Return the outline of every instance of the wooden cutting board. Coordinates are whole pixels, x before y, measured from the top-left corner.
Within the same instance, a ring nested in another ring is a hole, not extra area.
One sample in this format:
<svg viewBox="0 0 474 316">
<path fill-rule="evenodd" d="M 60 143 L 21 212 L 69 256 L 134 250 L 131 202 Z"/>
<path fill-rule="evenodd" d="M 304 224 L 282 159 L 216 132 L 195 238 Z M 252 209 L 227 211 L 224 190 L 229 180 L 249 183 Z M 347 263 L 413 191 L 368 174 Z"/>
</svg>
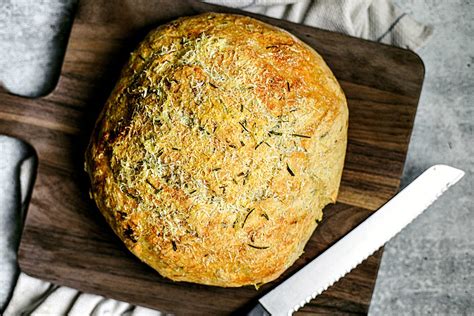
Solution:
<svg viewBox="0 0 474 316">
<path fill-rule="evenodd" d="M 424 67 L 418 56 L 410 51 L 274 19 L 256 16 L 262 20 L 288 30 L 313 47 L 323 56 L 340 82 L 347 96 L 350 110 L 349 138 L 347 155 L 338 202 L 326 208 L 324 219 L 305 248 L 305 253 L 281 278 L 257 290 L 252 287 L 226 289 L 171 281 L 163 278 L 130 254 L 108 227 L 88 195 L 88 180 L 83 170 L 83 154 L 94 122 L 130 52 L 151 28 L 177 17 L 208 11 L 228 12 L 232 10 L 191 1 L 157 0 L 128 0 L 100 1 L 84 0 L 79 4 L 57 87 L 51 94 L 37 99 L 26 99 L 0 91 L 0 132 L 23 139 L 33 145 L 39 158 L 38 172 L 19 251 L 20 268 L 27 274 L 63 285 L 121 300 L 179 314 L 223 314 L 240 311 L 338 240 L 396 193 L 399 185 L 424 74 Z M 340 314 L 367 313 L 381 256 L 379 251 L 304 308 L 300 312 Z"/>
</svg>

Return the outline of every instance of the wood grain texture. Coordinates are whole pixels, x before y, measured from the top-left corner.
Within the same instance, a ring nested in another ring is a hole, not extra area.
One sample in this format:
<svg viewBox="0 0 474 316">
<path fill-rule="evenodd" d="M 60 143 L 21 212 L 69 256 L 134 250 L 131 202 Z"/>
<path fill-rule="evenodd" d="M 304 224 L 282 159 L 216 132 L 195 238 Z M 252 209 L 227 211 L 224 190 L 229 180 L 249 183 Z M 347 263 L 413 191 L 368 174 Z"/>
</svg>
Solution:
<svg viewBox="0 0 474 316">
<path fill-rule="evenodd" d="M 368 216 L 398 190 L 424 73 L 423 64 L 417 55 L 405 50 L 270 18 L 253 16 L 288 30 L 317 50 L 325 59 L 338 79 L 348 99 L 350 115 L 348 150 L 338 203 L 327 207 L 323 221 L 306 247 L 304 255 L 279 279 L 256 290 L 251 287 L 229 289 L 175 282 L 163 278 L 130 254 L 108 227 L 88 195 L 88 180 L 83 168 L 83 156 L 94 121 L 112 88 L 129 53 L 151 28 L 178 17 L 207 11 L 236 12 L 232 10 L 190 1 L 133 1 L 129 0 L 99 1 L 88 0 L 80 3 L 71 34 L 61 74 L 56 89 L 49 95 L 36 99 L 25 99 L 0 91 L 0 133 L 18 137 L 32 144 L 36 150 L 39 160 L 38 172 L 19 251 L 20 268 L 28 274 L 60 284 L 169 312 L 196 314 L 226 314 L 240 311 L 331 245 Z M 367 312 L 381 255 L 379 251 L 305 307 L 299 312 L 310 314 L 350 314 Z"/>
</svg>

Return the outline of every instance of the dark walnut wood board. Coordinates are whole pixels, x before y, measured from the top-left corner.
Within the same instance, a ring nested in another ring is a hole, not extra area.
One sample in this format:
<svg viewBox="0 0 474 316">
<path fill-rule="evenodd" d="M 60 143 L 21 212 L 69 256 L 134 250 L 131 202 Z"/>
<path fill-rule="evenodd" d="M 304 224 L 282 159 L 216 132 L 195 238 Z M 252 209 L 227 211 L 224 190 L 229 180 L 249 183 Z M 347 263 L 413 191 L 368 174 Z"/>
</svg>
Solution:
<svg viewBox="0 0 474 316">
<path fill-rule="evenodd" d="M 257 290 L 253 287 L 233 288 L 219 288 L 166 280 L 130 254 L 108 227 L 88 195 L 88 177 L 83 171 L 83 154 L 94 122 L 130 52 L 150 29 L 178 17 L 209 11 L 237 12 L 233 10 L 190 1 L 138 1 L 126 0 L 100 1 L 84 0 L 78 6 L 58 84 L 53 92 L 41 98 L 26 99 L 0 91 L 0 133 L 18 137 L 30 143 L 36 150 L 39 160 L 38 171 L 19 251 L 20 268 L 27 274 L 63 285 L 121 300 L 179 314 L 220 314 L 237 313 L 318 255 L 362 221 L 398 191 L 424 74 L 423 64 L 417 55 L 406 50 L 261 16 L 257 18 L 288 30 L 317 50 L 333 70 L 348 98 L 350 117 L 348 149 L 338 202 L 326 208 L 324 219 L 305 248 L 305 253 L 281 278 Z M 381 255 L 379 251 L 299 311 L 314 314 L 367 314 Z"/>
</svg>

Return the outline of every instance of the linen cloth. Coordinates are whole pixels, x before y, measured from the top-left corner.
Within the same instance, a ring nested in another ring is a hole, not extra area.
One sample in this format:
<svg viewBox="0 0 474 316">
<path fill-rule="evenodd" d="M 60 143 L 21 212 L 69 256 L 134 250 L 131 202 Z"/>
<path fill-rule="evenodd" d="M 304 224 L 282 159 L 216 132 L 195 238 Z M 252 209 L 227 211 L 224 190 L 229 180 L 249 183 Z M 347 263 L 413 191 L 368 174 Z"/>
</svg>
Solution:
<svg viewBox="0 0 474 316">
<path fill-rule="evenodd" d="M 163 315 L 158 311 L 141 307 L 91 294 L 83 293 L 67 287 L 60 287 L 18 272 L 16 256 L 24 214 L 32 187 L 37 160 L 33 149 L 28 145 L 18 140 L 0 135 L 0 228 L 2 232 L 0 240 L 0 311 L 4 311 L 4 315 L 20 315 L 24 314 L 41 315 L 129 315 L 134 316 Z M 207 2 L 241 9 L 247 11 L 317 27 L 375 41 L 415 50 L 422 46 L 432 34 L 432 27 L 418 23 L 388 0 L 215 0 L 208 0 Z"/>
</svg>

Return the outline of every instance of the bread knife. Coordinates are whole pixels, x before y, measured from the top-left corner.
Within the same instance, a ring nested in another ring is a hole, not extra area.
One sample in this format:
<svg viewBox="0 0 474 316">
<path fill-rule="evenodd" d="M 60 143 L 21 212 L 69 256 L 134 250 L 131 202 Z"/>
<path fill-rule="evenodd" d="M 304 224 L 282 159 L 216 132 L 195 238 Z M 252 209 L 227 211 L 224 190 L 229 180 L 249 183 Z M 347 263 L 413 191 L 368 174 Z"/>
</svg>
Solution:
<svg viewBox="0 0 474 316">
<path fill-rule="evenodd" d="M 285 281 L 259 299 L 257 304 L 247 315 L 255 316 L 270 315 L 290 315 L 321 293 L 367 258 L 392 238 L 426 209 L 451 186 L 460 180 L 464 175 L 464 171 L 445 165 L 435 165 L 428 169 L 368 218 L 329 248 Z"/>
</svg>

